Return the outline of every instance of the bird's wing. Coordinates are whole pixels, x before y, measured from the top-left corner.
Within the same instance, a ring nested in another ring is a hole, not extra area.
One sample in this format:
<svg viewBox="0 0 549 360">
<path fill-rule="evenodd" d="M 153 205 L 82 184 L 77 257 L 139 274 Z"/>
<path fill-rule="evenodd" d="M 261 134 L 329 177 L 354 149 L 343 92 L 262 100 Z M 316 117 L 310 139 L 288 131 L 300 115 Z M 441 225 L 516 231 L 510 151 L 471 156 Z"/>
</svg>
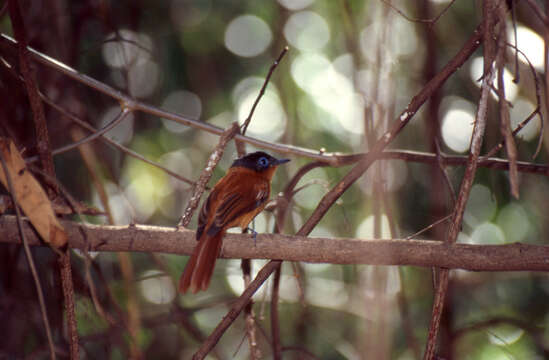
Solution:
<svg viewBox="0 0 549 360">
<path fill-rule="evenodd" d="M 270 187 L 268 181 L 254 182 L 252 186 L 247 182 L 243 182 L 236 177 L 233 181 L 228 181 L 225 188 L 230 189 L 230 191 L 217 192 L 216 197 L 222 196 L 222 198 L 212 200 L 210 206 L 217 205 L 215 209 L 207 209 L 206 211 L 211 210 L 215 211 L 213 219 L 207 231 L 209 236 L 213 236 L 218 233 L 221 229 L 240 225 L 238 219 L 247 214 L 252 213 L 263 205 L 269 199 Z"/>
</svg>

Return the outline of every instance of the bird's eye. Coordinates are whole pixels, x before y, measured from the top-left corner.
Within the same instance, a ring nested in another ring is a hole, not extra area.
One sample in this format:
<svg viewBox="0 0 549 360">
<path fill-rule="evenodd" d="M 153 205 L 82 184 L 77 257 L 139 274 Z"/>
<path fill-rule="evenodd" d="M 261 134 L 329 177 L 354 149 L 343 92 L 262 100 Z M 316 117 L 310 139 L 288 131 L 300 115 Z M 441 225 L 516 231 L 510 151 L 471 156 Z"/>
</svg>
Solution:
<svg viewBox="0 0 549 360">
<path fill-rule="evenodd" d="M 269 163 L 268 159 L 266 157 L 262 157 L 260 158 L 259 158 L 258 162 L 259 166 L 263 167 L 267 167 Z"/>
</svg>

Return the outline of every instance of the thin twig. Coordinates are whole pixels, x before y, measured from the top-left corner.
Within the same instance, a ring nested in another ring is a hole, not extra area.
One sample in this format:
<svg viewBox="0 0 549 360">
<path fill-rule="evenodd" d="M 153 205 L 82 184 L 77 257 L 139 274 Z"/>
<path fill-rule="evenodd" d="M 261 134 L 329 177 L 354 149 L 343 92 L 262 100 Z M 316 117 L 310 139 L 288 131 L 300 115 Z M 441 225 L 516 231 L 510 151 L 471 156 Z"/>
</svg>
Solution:
<svg viewBox="0 0 549 360">
<path fill-rule="evenodd" d="M 60 270 L 61 282 L 63 290 L 64 302 L 64 306 L 67 318 L 70 350 L 70 358 L 73 360 L 79 360 L 79 339 L 76 316 L 75 312 L 74 291 L 71 262 L 70 251 L 66 250 L 63 254 L 59 255 L 57 259 Z"/>
<path fill-rule="evenodd" d="M 285 55 L 289 50 L 289 46 L 285 46 L 279 56 L 274 62 L 271 66 L 260 91 L 257 97 L 254 102 L 250 112 L 248 116 L 244 122 L 241 127 L 241 135 L 245 135 L 247 129 L 252 117 L 255 110 L 260 100 L 264 94 L 269 81 L 273 73 L 280 62 Z"/>
<path fill-rule="evenodd" d="M 432 79 L 408 105 L 406 109 L 393 124 L 390 130 L 385 133 L 374 145 L 371 151 L 333 188 L 324 196 L 313 213 L 297 233 L 298 236 L 305 236 L 309 234 L 336 200 L 362 175 L 378 157 L 385 147 L 395 138 L 434 91 L 438 89 L 452 73 L 456 71 L 470 56 L 479 45 L 482 39 L 483 32 L 479 31 L 481 27 L 479 26 L 460 51 L 441 71 L 436 77 Z M 202 359 L 217 342 L 243 308 L 242 303 L 245 305 L 251 296 L 266 279 L 278 266 L 281 261 L 271 261 L 260 272 L 264 278 L 257 277 L 244 292 L 228 314 L 222 321 L 195 355 L 195 359 Z"/>
<path fill-rule="evenodd" d="M 29 52 L 27 45 L 26 31 L 21 13 L 19 2 L 16 0 L 9 0 L 8 3 L 11 22 L 15 37 L 18 42 L 19 63 L 32 110 L 35 129 L 38 155 L 42 166 L 47 174 L 55 177 L 55 171 L 47 125 L 43 104 L 40 98 L 34 70 L 31 68 Z M 74 303 L 74 289 L 72 281 L 72 276 L 70 259 L 70 255 L 66 251 L 58 260 L 65 307 L 68 325 L 70 352 L 71 359 L 79 359 L 79 352 L 78 336 Z M 59 191 L 55 184 L 49 189 L 49 195 L 52 199 Z M 51 333 L 48 333 L 48 339 L 52 358 L 55 358 Z M 18 212 L 18 206 L 14 196 L 14 205 Z M 5 164 L 3 164 L 6 175 L 8 177 L 6 170 Z M 29 264 L 31 264 L 31 258 L 29 258 Z M 28 246 L 24 249 L 27 251 Z"/>
<path fill-rule="evenodd" d="M 472 136 L 469 158 L 461 185 L 458 197 L 455 205 L 451 223 L 447 234 L 446 244 L 451 244 L 455 243 L 460 230 L 467 201 L 472 187 L 482 143 L 487 120 L 488 99 L 490 95 L 490 89 L 494 75 L 494 71 L 493 62 L 496 55 L 491 39 L 494 27 L 496 22 L 494 18 L 493 10 L 494 5 L 492 1 L 488 0 L 483 3 L 484 7 L 483 31 L 484 49 L 484 74 L 479 104 Z M 430 360 L 435 357 L 436 345 L 441 318 L 448 287 L 449 271 L 447 268 L 441 268 L 438 273 L 438 283 L 436 288 L 428 336 L 424 354 L 424 360 Z"/>
<path fill-rule="evenodd" d="M 451 214 L 446 216 L 432 223 L 426 227 L 413 234 L 406 237 L 406 239 L 410 239 L 415 238 L 423 233 L 440 224 L 452 218 L 453 214 Z"/>
<path fill-rule="evenodd" d="M 191 185 L 194 185 L 194 182 L 178 174 L 155 162 L 146 158 L 130 149 L 112 140 L 103 134 L 97 139 L 103 142 L 113 146 L 128 155 L 155 167 L 159 169 L 174 178 Z M 94 133 L 98 130 L 75 115 L 54 102 L 40 91 L 39 90 L 39 95 L 44 102 L 63 115 L 80 126 L 93 133 Z M 12 66 L 4 59 L 0 57 L 0 62 L 8 71 L 12 75 L 19 80 L 24 81 L 24 79 L 16 73 Z"/>
<path fill-rule="evenodd" d="M 473 34 L 454 58 L 430 81 L 421 90 L 412 100 L 407 107 L 393 123 L 389 131 L 382 135 L 380 139 L 376 142 L 369 153 L 363 157 L 345 177 L 324 196 L 317 207 L 297 235 L 303 235 L 308 234 L 321 219 L 336 200 L 368 169 L 373 162 L 377 160 L 384 149 L 400 132 L 407 124 L 413 116 L 431 95 L 435 91 L 442 86 L 447 79 L 452 74 L 470 57 L 480 44 L 482 39 L 482 26 L 479 25 Z"/>
<path fill-rule="evenodd" d="M 217 343 L 226 330 L 236 319 L 240 313 L 248 303 L 250 299 L 253 295 L 272 273 L 283 261 L 277 260 L 271 260 L 260 270 L 256 277 L 233 304 L 228 312 L 214 330 L 202 344 L 198 351 L 193 356 L 193 360 L 204 359 L 206 356 Z"/>
<path fill-rule="evenodd" d="M 41 285 L 26 236 L 21 219 L 21 213 L 20 213 L 18 200 L 14 188 L 10 173 L 3 155 L 0 150 L 0 159 L 7 183 L 9 192 L 12 197 L 15 209 L 18 233 L 23 244 L 24 250 L 35 285 L 38 297 L 42 318 L 49 346 L 50 354 L 50 359 L 56 360 L 55 349 L 47 312 L 43 293 Z"/>
<path fill-rule="evenodd" d="M 196 183 L 176 173 L 154 161 L 150 160 L 130 149 L 112 140 L 108 137 L 103 134 L 99 139 L 99 140 L 112 146 L 118 149 L 122 152 L 141 161 L 153 166 L 159 169 L 174 178 L 188 184 L 193 185 Z M 67 111 L 52 101 L 48 98 L 44 96 L 43 101 L 61 113 L 80 126 L 91 132 L 95 132 L 98 130 L 86 122 L 80 119 Z"/>
<path fill-rule="evenodd" d="M 449 193 L 452 200 L 452 206 L 454 206 L 457 200 L 454 188 L 451 181 L 448 173 L 444 165 L 444 156 L 442 153 L 440 146 L 439 137 L 435 137 L 435 144 L 437 164 L 446 184 Z"/>
<path fill-rule="evenodd" d="M 531 8 L 535 14 L 545 25 L 545 26 L 549 26 L 549 19 L 544 13 L 543 9 L 539 6 L 537 2 L 533 0 L 526 0 L 526 2 Z"/>
<path fill-rule="evenodd" d="M 214 170 L 221 158 L 229 141 L 238 133 L 239 129 L 237 124 L 233 122 L 232 126 L 225 130 L 214 150 L 210 156 L 206 165 L 194 187 L 188 204 L 178 224 L 178 227 L 185 227 L 189 224 L 196 209 L 199 203 L 206 186 L 212 175 Z"/>
<path fill-rule="evenodd" d="M 445 7 L 438 15 L 431 19 L 419 19 L 413 18 L 407 15 L 402 11 L 392 4 L 390 1 L 386 0 L 381 0 L 383 3 L 392 9 L 400 15 L 405 19 L 411 22 L 426 23 L 432 26 L 438 22 L 438 21 L 446 12 L 453 4 L 456 0 L 451 0 Z"/>
<path fill-rule="evenodd" d="M 18 0 L 8 0 L 10 17 L 14 33 L 17 43 L 20 67 L 32 111 L 36 134 L 37 149 L 41 164 L 48 174 L 55 175 L 55 170 L 51 153 L 51 147 L 43 105 L 38 94 L 38 88 L 35 74 L 30 65 L 30 53 L 27 45 L 26 32 Z M 57 189 L 53 187 L 53 192 L 56 193 Z M 55 194 L 50 193 L 50 198 Z"/>
<path fill-rule="evenodd" d="M 273 279 L 271 297 L 271 305 L 270 309 L 272 342 L 273 360 L 282 360 L 282 346 L 280 336 L 280 325 L 278 308 L 279 304 L 279 293 L 280 287 L 281 269 L 280 265 L 275 271 Z"/>
<path fill-rule="evenodd" d="M 39 62 L 60 72 L 123 103 L 132 104 L 135 110 L 142 111 L 151 115 L 170 120 L 217 135 L 221 135 L 225 130 L 205 122 L 193 120 L 180 115 L 168 112 L 135 100 L 115 89 L 84 74 L 80 73 L 66 65 L 29 47 L 30 56 Z M 314 159 L 335 167 L 345 166 L 355 163 L 369 153 L 345 154 L 333 153 L 284 144 L 273 143 L 250 137 L 237 134 L 234 139 L 248 143 L 260 148 L 269 149 L 276 152 Z M 468 57 L 468 52 L 476 50 L 482 40 L 479 34 L 481 34 L 479 25 L 472 36 L 458 54 L 434 80 L 439 81 L 455 72 L 454 63 L 464 62 L 463 56 Z M 420 152 L 402 151 L 400 155 L 395 151 L 381 153 L 379 158 L 400 158 L 411 161 L 432 162 L 431 155 L 422 157 Z M 482 157 L 479 166 L 505 169 L 507 165 L 505 160 L 498 159 L 486 161 Z M 545 165 L 532 165 L 528 163 L 519 164 L 519 170 L 537 173 L 545 173 Z M 466 157 L 459 156 L 445 156 L 448 165 L 466 164 Z M 0 46 L 15 47 L 17 42 L 5 34 L 0 34 Z M 411 119 L 414 113 L 407 113 Z M 423 97 L 421 92 L 415 97 Z M 127 153 L 132 156 L 138 155 Z"/>
<path fill-rule="evenodd" d="M 523 127 L 527 125 L 532 118 L 536 115 L 538 115 L 540 120 L 540 134 L 538 138 L 538 143 L 535 151 L 531 158 L 535 159 L 540 152 L 543 140 L 543 136 L 545 124 L 543 114 L 541 111 L 542 102 L 541 99 L 541 89 L 540 80 L 536 70 L 530 60 L 523 51 L 522 51 L 515 45 L 506 42 L 505 44 L 515 50 L 517 54 L 519 54 L 523 56 L 527 63 L 533 78 L 535 87 L 536 107 L 533 112 L 514 129 L 512 135 L 515 136 Z M 503 147 L 503 139 L 499 144 L 495 146 L 488 152 L 486 156 L 488 157 L 492 156 Z"/>
<path fill-rule="evenodd" d="M 253 301 L 251 298 L 245 308 L 246 334 L 247 334 L 250 350 L 250 358 L 255 360 L 261 358 L 261 353 L 257 345 L 255 326 L 255 317 L 253 311 Z M 243 124 L 240 128 L 240 134 L 245 135 L 248 127 L 256 108 L 264 93 L 272 75 L 282 59 L 289 50 L 288 46 L 285 47 L 271 66 L 262 86 L 256 98 L 248 116 Z M 243 275 L 245 288 L 249 286 L 251 279 L 251 268 L 252 264 L 250 259 L 243 259 L 241 262 L 241 267 L 243 271 Z M 238 155 L 240 157 L 245 155 L 245 144 L 235 139 Z M 278 306 L 278 304 L 271 304 L 271 306 Z"/>
<path fill-rule="evenodd" d="M 113 98 L 131 110 L 144 112 L 154 116 L 166 119 L 220 136 L 225 130 L 206 122 L 195 120 L 157 108 L 134 99 L 120 91 L 113 88 L 91 77 L 81 73 L 61 62 L 37 51 L 31 47 L 27 47 L 32 58 L 39 62 L 64 74 L 75 80 L 108 96 Z M 234 139 L 248 143 L 260 148 L 269 149 L 281 153 L 293 154 L 326 162 L 336 166 L 342 163 L 342 161 L 357 161 L 353 156 L 349 156 L 330 153 L 290 145 L 273 143 L 242 135 L 237 134 Z M 11 49 L 17 46 L 17 42 L 10 37 L 4 34 L 0 34 L 0 45 Z"/>
<path fill-rule="evenodd" d="M 109 123 L 104 127 L 81 139 L 75 142 L 61 147 L 52 151 L 52 155 L 58 155 L 78 147 L 91 141 L 103 135 L 119 124 L 126 119 L 131 112 L 131 110 L 127 108 L 123 108 L 119 114 Z M 25 159 L 26 162 L 33 162 L 39 159 L 36 157 L 30 157 Z"/>
<path fill-rule="evenodd" d="M 257 342 L 256 333 L 255 319 L 253 311 L 253 301 L 250 299 L 244 310 L 245 314 L 246 334 L 247 339 L 248 337 L 249 349 L 250 353 L 249 355 L 251 360 L 256 360 L 260 359 L 262 355 Z M 241 262 L 241 266 L 243 274 L 244 282 L 244 288 L 246 288 L 250 285 L 251 281 L 251 259 L 243 259 Z"/>
<path fill-rule="evenodd" d="M 505 63 L 505 51 L 503 50 L 498 52 L 496 59 L 496 66 L 498 70 L 497 75 L 497 81 L 498 87 L 497 89 L 499 101 L 500 125 L 500 131 L 504 139 L 507 156 L 509 160 L 509 172 L 510 190 L 511 194 L 515 199 L 519 199 L 519 183 L 517 165 L 517 150 L 514 138 L 512 134 L 510 122 L 509 106 L 505 97 L 504 71 Z M 500 33 L 498 46 L 505 49 L 505 34 Z M 505 13 L 499 15 L 505 17 Z"/>
</svg>

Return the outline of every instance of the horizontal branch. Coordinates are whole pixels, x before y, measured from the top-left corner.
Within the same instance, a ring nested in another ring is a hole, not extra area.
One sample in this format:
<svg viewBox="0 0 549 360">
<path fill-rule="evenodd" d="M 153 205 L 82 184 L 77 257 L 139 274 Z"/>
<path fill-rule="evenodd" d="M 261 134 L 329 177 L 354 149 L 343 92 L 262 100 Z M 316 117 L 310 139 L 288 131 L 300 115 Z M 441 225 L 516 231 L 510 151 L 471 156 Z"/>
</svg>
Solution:
<svg viewBox="0 0 549 360">
<path fill-rule="evenodd" d="M 447 244 L 437 241 L 391 239 L 393 240 L 368 240 L 341 238 L 318 238 L 291 236 L 276 234 L 259 234 L 255 246 L 251 236 L 246 234 L 226 234 L 222 254 L 222 258 L 277 259 L 318 263 L 345 264 L 406 265 L 480 271 L 549 271 L 549 246 L 516 243 L 512 244 L 495 245 Z M 187 255 L 191 253 L 196 243 L 195 232 L 190 230 L 141 225 L 125 226 L 112 226 L 84 225 L 69 221 L 61 221 L 69 236 L 69 247 L 94 251 L 124 251 L 169 253 Z M 20 243 L 16 220 L 14 216 L 2 216 L 0 220 L 0 243 Z M 46 246 L 39 239 L 26 221 L 24 229 L 30 246 Z"/>
<path fill-rule="evenodd" d="M 28 46 L 31 58 L 72 78 L 117 100 L 126 108 L 144 112 L 154 116 L 167 119 L 220 136 L 225 130 L 206 122 L 190 119 L 178 114 L 174 114 L 134 99 L 128 95 L 74 69 Z M 248 136 L 238 134 L 234 137 L 239 141 L 243 141 L 260 148 L 268 149 L 273 151 L 301 156 L 326 163 L 336 167 L 354 164 L 368 154 L 362 153 L 349 154 L 324 152 L 286 144 L 272 143 Z M 392 150 L 381 153 L 379 158 L 396 158 L 409 161 L 428 163 L 436 163 L 436 154 L 420 152 Z M 510 167 L 506 159 L 480 157 L 478 166 L 506 170 Z M 548 173 L 548 167 L 544 165 L 517 161 L 518 171 L 542 174 Z M 467 160 L 467 156 L 449 155 L 443 155 L 443 164 L 451 166 L 463 166 Z M 5 34 L 0 34 L 0 47 L 15 49 L 17 42 Z"/>
</svg>

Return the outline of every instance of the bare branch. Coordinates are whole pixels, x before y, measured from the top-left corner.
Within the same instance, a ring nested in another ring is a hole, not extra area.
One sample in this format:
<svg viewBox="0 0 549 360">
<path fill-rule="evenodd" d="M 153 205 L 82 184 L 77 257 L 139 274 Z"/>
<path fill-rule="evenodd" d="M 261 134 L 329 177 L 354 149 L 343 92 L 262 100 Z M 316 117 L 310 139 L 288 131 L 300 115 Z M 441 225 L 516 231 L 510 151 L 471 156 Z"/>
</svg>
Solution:
<svg viewBox="0 0 549 360">
<path fill-rule="evenodd" d="M 477 167 L 478 160 L 483 140 L 486 123 L 488 100 L 494 74 L 493 62 L 496 55 L 496 50 L 491 38 L 494 34 L 494 29 L 496 22 L 496 16 L 493 12 L 495 7 L 494 2 L 487 0 L 483 4 L 484 8 L 483 29 L 482 33 L 484 42 L 484 71 L 480 97 L 472 137 L 468 162 L 454 209 L 452 220 L 445 241 L 447 245 L 454 244 L 460 231 L 466 204 L 471 190 Z M 427 342 L 424 354 L 424 360 L 432 360 L 435 356 L 436 344 L 440 323 L 447 291 L 449 275 L 449 268 L 444 268 L 440 269 L 435 294 Z"/>
<path fill-rule="evenodd" d="M 549 246 L 535 245 L 517 243 L 498 245 L 446 244 L 439 241 L 409 239 L 382 239 L 378 240 L 343 238 L 314 238 L 274 234 L 258 234 L 256 246 L 250 246 L 251 239 L 249 234 L 226 234 L 222 258 L 273 259 L 282 259 L 286 261 L 301 261 L 313 263 L 389 265 L 406 265 L 426 267 L 439 267 L 477 271 L 549 271 Z M 196 243 L 194 231 L 184 229 L 175 232 L 172 227 L 161 227 L 141 225 L 113 226 L 85 225 L 69 221 L 61 221 L 69 237 L 69 247 L 91 251 L 109 251 L 155 252 L 190 255 Z M 0 238 L 0 243 L 21 243 L 15 217 L 11 216 L 3 216 L 0 225 L 0 231 L 4 236 Z M 45 246 L 36 235 L 26 220 L 22 226 L 30 246 Z M 84 227 L 88 237 L 86 240 L 81 231 Z"/>
<path fill-rule="evenodd" d="M 41 164 L 45 171 L 51 175 L 55 175 L 55 170 L 52 157 L 50 141 L 47 126 L 43 105 L 38 93 L 38 87 L 35 74 L 30 65 L 30 53 L 27 45 L 26 32 L 23 19 L 21 14 L 19 2 L 16 0 L 8 0 L 9 12 L 15 37 L 17 40 L 17 46 L 21 71 L 32 111 L 36 134 L 37 149 Z M 54 192 L 57 192 L 57 188 L 53 187 Z"/>
<path fill-rule="evenodd" d="M 229 141 L 238 133 L 239 129 L 237 124 L 233 122 L 232 126 L 225 131 L 219 140 L 219 142 L 210 156 L 206 166 L 202 172 L 199 179 L 196 184 L 188 204 L 179 222 L 178 227 L 186 227 L 190 222 L 208 182 L 212 175 L 214 170 L 221 158 Z"/>
<path fill-rule="evenodd" d="M 245 135 L 246 132 L 254 112 L 260 100 L 264 94 L 267 86 L 272 75 L 282 59 L 289 50 L 288 46 L 285 46 L 277 59 L 272 64 L 266 77 L 262 87 L 256 99 L 255 100 L 248 116 L 244 122 L 241 127 L 241 135 Z"/>
</svg>

